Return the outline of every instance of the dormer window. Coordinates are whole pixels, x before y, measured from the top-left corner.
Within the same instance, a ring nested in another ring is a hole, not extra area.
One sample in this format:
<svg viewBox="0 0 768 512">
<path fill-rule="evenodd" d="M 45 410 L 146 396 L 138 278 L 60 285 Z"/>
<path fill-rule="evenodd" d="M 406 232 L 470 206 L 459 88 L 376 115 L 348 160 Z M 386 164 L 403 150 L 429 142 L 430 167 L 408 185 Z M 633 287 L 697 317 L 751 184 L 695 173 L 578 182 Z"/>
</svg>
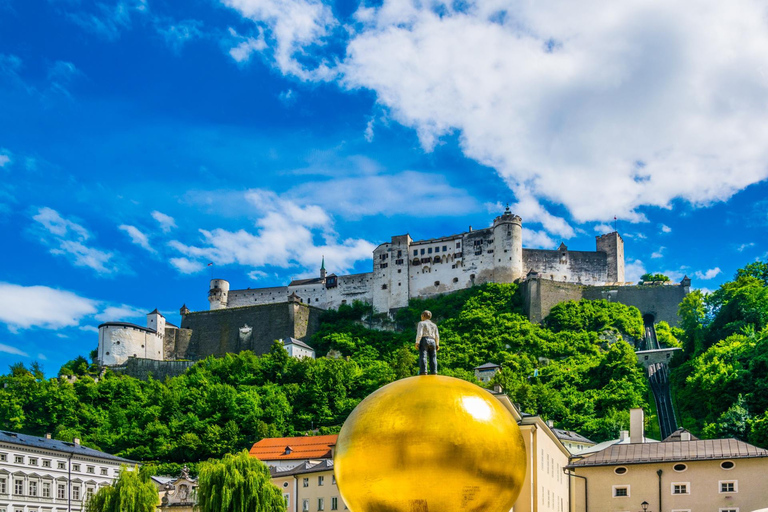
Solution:
<svg viewBox="0 0 768 512">
<path fill-rule="evenodd" d="M 291 454 L 293 450 L 292 449 L 290 446 L 286 446 L 284 453 L 286 455 L 287 455 Z"/>
</svg>

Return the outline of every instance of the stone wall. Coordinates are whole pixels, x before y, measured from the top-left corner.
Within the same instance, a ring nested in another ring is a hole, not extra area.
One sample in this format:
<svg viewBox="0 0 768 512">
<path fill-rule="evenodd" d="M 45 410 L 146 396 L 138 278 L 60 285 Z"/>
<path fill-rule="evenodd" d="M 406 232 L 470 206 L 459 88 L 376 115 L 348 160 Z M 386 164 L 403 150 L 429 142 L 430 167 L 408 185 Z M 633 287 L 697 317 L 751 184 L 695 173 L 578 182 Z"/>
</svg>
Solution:
<svg viewBox="0 0 768 512">
<path fill-rule="evenodd" d="M 293 337 L 306 342 L 319 326 L 319 317 L 323 310 L 304 304 L 284 302 L 277 304 L 269 304 L 208 311 L 192 312 L 183 317 L 181 328 L 192 331 L 186 351 L 178 351 L 173 355 L 178 359 L 201 359 L 210 355 L 220 356 L 226 354 L 250 350 L 257 354 L 267 353 L 275 340 Z M 241 333 L 241 328 L 247 331 Z"/>
<path fill-rule="evenodd" d="M 182 329 L 174 327 L 170 327 L 166 326 L 164 340 L 164 350 L 165 358 L 169 360 L 179 358 L 184 359 L 189 350 L 189 346 L 192 334 L 192 331 L 188 329 Z"/>
<path fill-rule="evenodd" d="M 608 265 L 606 252 L 569 251 L 563 244 L 559 250 L 523 249 L 523 265 L 526 271 L 533 269 L 547 279 L 555 281 L 588 284 L 604 283 L 608 280 Z"/>
<path fill-rule="evenodd" d="M 689 291 L 689 287 L 681 284 L 669 285 L 618 285 L 590 286 L 554 281 L 540 277 L 531 277 L 521 283 L 525 311 L 532 322 L 541 322 L 555 305 L 563 301 L 584 299 L 595 300 L 604 299 L 609 301 L 637 307 L 643 315 L 649 314 L 654 316 L 654 322 L 665 321 L 672 326 L 677 326 L 679 321 L 677 313 L 679 305 Z"/>
<path fill-rule="evenodd" d="M 196 363 L 193 361 L 162 361 L 139 358 L 131 358 L 122 366 L 110 368 L 115 373 L 127 375 L 142 380 L 148 380 L 150 374 L 154 380 L 163 380 L 167 377 L 175 377 L 183 374 Z"/>
</svg>

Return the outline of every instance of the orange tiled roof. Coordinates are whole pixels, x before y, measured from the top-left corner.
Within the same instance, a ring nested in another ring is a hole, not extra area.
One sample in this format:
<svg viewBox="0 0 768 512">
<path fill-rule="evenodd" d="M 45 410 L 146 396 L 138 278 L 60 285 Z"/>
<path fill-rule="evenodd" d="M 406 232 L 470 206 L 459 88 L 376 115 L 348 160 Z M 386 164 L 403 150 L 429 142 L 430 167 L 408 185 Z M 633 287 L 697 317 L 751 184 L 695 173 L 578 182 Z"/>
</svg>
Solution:
<svg viewBox="0 0 768 512">
<path fill-rule="evenodd" d="M 290 437 L 278 438 L 266 438 L 254 444 L 250 451 L 250 455 L 263 461 L 331 458 L 331 446 L 336 444 L 338 435 L 322 435 L 320 436 Z"/>
</svg>

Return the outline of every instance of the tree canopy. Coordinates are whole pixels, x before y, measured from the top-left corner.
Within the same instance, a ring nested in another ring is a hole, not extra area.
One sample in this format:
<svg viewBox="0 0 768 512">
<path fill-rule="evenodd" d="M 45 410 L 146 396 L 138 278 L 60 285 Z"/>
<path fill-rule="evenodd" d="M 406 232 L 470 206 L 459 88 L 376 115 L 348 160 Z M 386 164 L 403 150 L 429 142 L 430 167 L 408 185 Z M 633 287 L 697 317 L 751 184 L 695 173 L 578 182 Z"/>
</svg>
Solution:
<svg viewBox="0 0 768 512">
<path fill-rule="evenodd" d="M 286 506 L 281 490 L 271 483 L 269 470 L 266 465 L 259 460 L 249 455 L 246 450 L 235 454 L 229 454 L 219 461 L 209 461 L 201 465 L 198 481 L 198 511 L 203 512 L 285 512 Z"/>
<path fill-rule="evenodd" d="M 99 489 L 87 502 L 85 508 L 86 512 L 154 512 L 160 503 L 158 492 L 148 473 L 140 470 L 135 466 L 131 472 L 124 465 L 117 479 L 110 485 Z"/>
</svg>

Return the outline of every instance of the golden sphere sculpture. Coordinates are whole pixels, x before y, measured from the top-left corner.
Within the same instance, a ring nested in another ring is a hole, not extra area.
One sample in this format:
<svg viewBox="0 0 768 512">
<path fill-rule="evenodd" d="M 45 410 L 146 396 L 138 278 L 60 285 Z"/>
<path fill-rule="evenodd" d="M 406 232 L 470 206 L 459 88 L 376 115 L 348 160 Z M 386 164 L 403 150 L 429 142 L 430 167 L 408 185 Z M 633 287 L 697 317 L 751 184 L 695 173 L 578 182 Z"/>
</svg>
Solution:
<svg viewBox="0 0 768 512">
<path fill-rule="evenodd" d="M 335 449 L 334 470 L 340 493 L 351 512 L 509 512 L 519 494 L 526 474 L 526 453 L 521 433 L 511 413 L 489 392 L 471 383 L 447 376 L 425 375 L 400 380 L 383 387 L 370 395 L 358 405 L 343 425 Z"/>
</svg>

